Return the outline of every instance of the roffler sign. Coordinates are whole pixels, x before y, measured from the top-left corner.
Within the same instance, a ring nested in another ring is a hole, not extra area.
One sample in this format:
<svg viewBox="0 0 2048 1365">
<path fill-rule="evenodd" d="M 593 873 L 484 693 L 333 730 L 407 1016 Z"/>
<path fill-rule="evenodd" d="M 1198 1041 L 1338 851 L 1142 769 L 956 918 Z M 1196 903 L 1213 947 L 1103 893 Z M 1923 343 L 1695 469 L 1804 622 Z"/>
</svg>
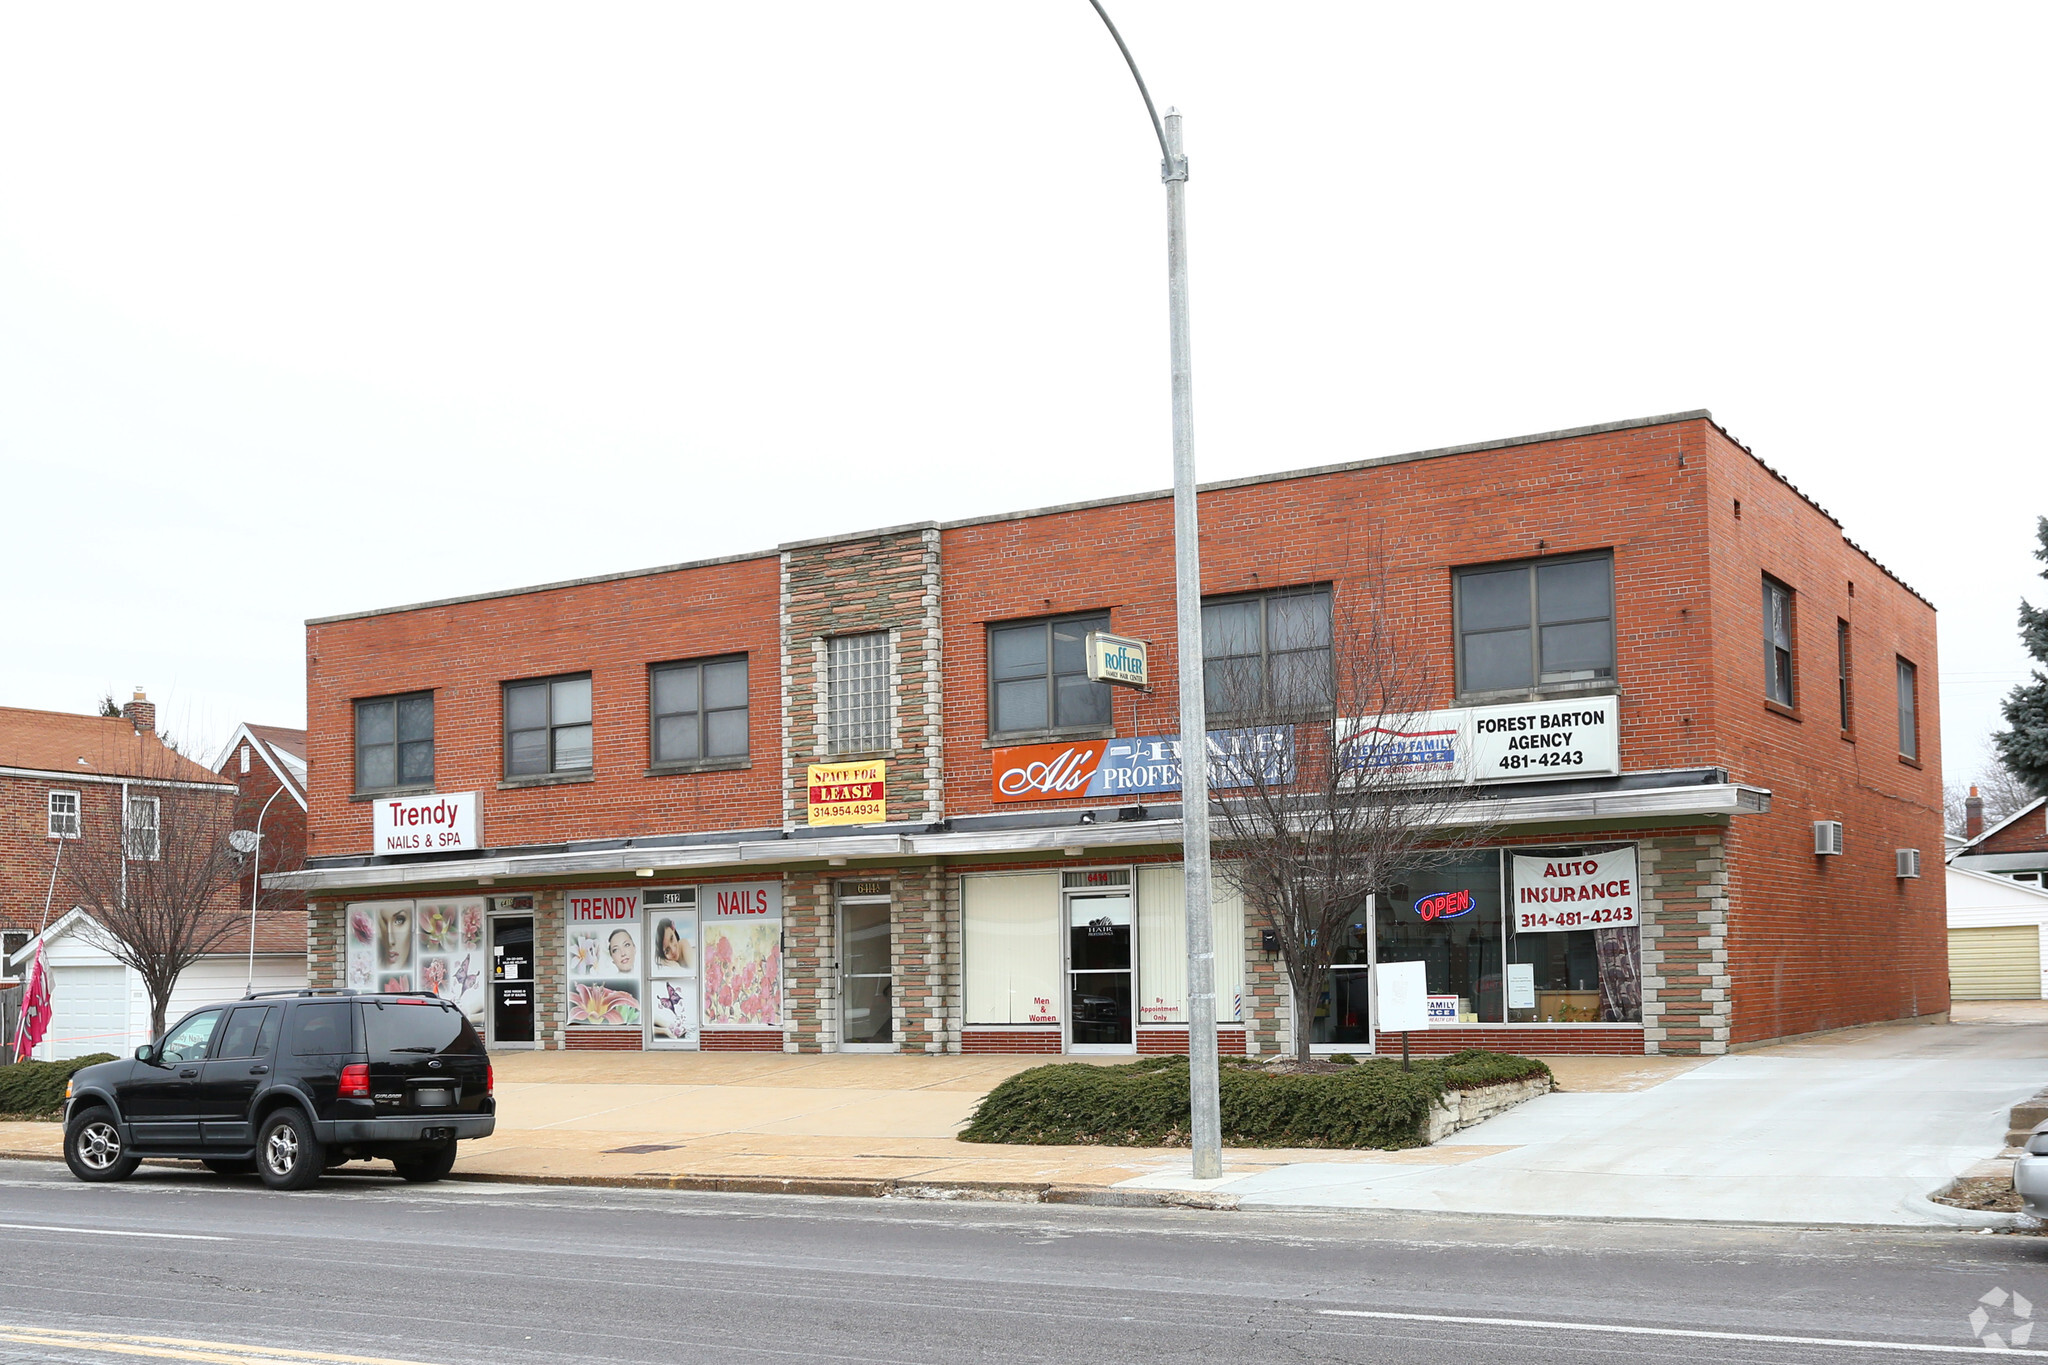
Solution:
<svg viewBox="0 0 2048 1365">
<path fill-rule="evenodd" d="M 481 847 L 478 828 L 479 798 L 475 791 L 380 799 L 373 802 L 373 852 L 377 855 L 409 855 L 429 852 L 474 851 Z"/>
<path fill-rule="evenodd" d="M 1638 925 L 1638 890 L 1635 846 L 1631 845 L 1595 855 L 1536 857 L 1515 855 L 1512 859 L 1515 930 L 1517 934 L 1628 927 Z"/>
<path fill-rule="evenodd" d="M 1149 686 L 1148 661 L 1148 647 L 1145 641 L 1110 634 L 1106 632 L 1089 632 L 1084 639 L 1087 677 L 1092 681 L 1143 688 Z"/>
</svg>

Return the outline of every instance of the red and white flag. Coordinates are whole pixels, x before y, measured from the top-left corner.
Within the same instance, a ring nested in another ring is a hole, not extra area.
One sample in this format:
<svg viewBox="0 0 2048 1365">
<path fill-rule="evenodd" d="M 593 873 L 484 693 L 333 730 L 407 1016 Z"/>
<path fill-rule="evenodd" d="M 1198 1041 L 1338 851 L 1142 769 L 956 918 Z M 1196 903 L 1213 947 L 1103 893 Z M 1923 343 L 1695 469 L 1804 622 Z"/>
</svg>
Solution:
<svg viewBox="0 0 2048 1365">
<path fill-rule="evenodd" d="M 43 957 L 43 946 L 39 939 L 36 955 L 24 994 L 15 1039 L 15 1061 L 23 1061 L 29 1058 L 48 1030 L 52 1007 L 50 984 Z"/>
</svg>

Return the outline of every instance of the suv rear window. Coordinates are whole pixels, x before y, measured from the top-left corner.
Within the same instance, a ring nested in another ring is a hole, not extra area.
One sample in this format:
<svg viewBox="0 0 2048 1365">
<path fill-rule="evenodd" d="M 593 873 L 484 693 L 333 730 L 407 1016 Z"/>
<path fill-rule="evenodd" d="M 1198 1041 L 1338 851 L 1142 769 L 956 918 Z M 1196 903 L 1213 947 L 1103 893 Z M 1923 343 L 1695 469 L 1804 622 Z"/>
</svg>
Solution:
<svg viewBox="0 0 2048 1365">
<path fill-rule="evenodd" d="M 302 1056 L 346 1053 L 354 1050 L 350 1014 L 352 1006 L 343 1002 L 300 1003 L 293 1011 L 289 1026 L 292 1056 Z"/>
<path fill-rule="evenodd" d="M 367 1050 L 373 1054 L 389 1053 L 480 1054 L 486 1050 L 467 1018 L 455 1007 L 433 1003 L 364 1001 L 363 1013 L 367 1035 Z"/>
</svg>

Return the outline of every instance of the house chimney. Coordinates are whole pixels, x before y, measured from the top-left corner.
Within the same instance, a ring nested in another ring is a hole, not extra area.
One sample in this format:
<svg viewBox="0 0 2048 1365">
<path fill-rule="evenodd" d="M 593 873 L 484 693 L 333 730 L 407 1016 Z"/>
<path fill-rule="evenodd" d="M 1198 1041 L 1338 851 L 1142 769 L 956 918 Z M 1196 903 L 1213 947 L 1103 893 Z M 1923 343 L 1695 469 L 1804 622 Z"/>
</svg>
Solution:
<svg viewBox="0 0 2048 1365">
<path fill-rule="evenodd" d="M 1984 828 L 1983 805 L 1976 786 L 1971 785 L 1965 804 L 1965 837 L 1973 840 L 1981 834 Z"/>
<path fill-rule="evenodd" d="M 122 707 L 122 717 L 130 720 L 137 734 L 155 734 L 155 705 L 147 700 L 143 687 L 139 685 L 135 688 L 133 699 Z"/>
</svg>

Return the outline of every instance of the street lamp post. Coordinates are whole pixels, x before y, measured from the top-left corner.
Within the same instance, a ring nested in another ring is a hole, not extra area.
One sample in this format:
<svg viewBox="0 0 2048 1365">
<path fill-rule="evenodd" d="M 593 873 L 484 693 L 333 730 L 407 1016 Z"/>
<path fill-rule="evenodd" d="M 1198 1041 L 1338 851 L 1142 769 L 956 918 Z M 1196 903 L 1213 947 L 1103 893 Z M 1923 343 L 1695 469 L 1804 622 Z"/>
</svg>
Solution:
<svg viewBox="0 0 2048 1365">
<path fill-rule="evenodd" d="M 1089 0 L 1115 40 L 1138 84 L 1162 151 L 1162 178 L 1167 189 L 1170 340 L 1174 483 L 1174 531 L 1183 827 L 1193 1174 L 1198 1179 L 1216 1179 L 1222 1175 L 1213 943 L 1210 904 L 1210 844 L 1206 716 L 1201 637 L 1201 594 L 1196 479 L 1192 432 L 1192 390 L 1185 209 L 1188 163 L 1182 146 L 1180 114 L 1170 108 L 1162 123 L 1132 55 L 1099 0 Z"/>
<path fill-rule="evenodd" d="M 255 835 L 251 860 L 252 887 L 248 955 L 248 981 L 245 990 L 253 991 L 253 968 L 258 900 L 260 888 L 260 856 L 261 834 L 263 819 L 271 805 L 285 790 L 281 784 L 259 811 L 259 818 L 255 825 Z"/>
</svg>

